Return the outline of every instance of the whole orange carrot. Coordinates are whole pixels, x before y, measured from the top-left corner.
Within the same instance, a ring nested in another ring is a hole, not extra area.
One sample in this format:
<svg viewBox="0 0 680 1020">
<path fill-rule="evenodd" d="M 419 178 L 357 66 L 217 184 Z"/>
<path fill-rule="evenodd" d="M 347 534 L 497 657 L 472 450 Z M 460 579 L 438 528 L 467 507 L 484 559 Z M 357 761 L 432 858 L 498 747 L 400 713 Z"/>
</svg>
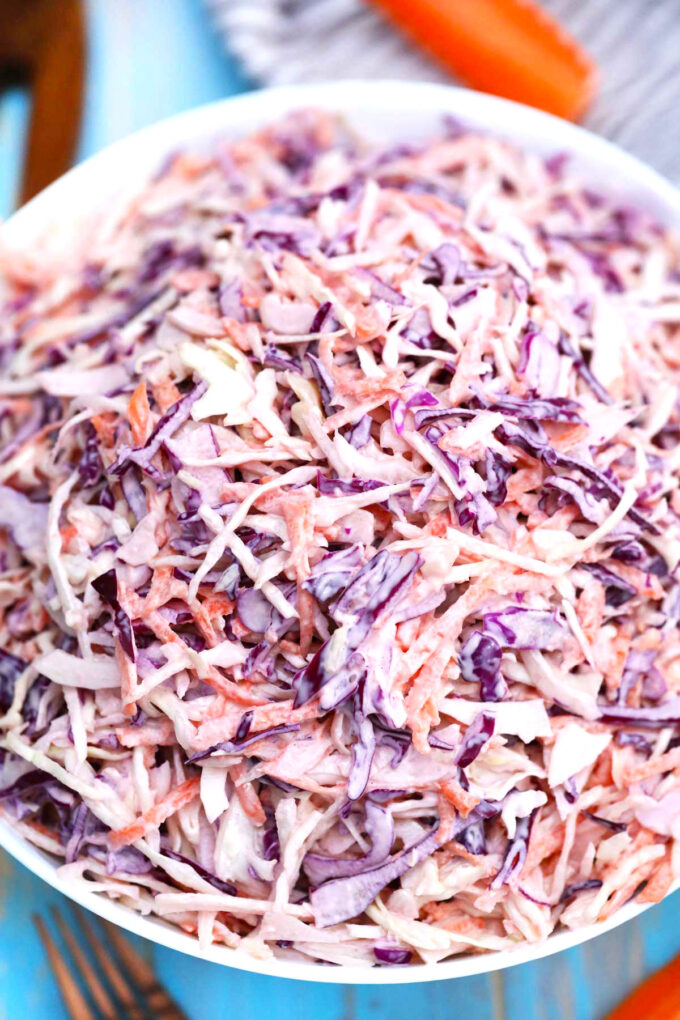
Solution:
<svg viewBox="0 0 680 1020">
<path fill-rule="evenodd" d="M 475 88 L 529 104 L 566 118 L 575 119 L 582 114 L 593 96 L 596 84 L 596 67 L 589 55 L 551 18 L 531 0 L 371 0 L 401 28 L 435 56 L 449 69 Z"/>
<path fill-rule="evenodd" d="M 679 1020 L 680 1016 L 680 955 L 646 980 L 625 1000 L 611 1013 L 607 1016 L 606 1020 L 659 1020 Z"/>
</svg>

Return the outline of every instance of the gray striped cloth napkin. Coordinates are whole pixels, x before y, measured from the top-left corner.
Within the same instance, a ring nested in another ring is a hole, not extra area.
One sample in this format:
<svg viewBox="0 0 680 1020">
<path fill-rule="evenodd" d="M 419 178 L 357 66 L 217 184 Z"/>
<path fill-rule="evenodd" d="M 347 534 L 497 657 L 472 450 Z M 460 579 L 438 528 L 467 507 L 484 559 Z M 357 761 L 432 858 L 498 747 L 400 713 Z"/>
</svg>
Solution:
<svg viewBox="0 0 680 1020">
<path fill-rule="evenodd" d="M 542 0 L 543 5 L 589 49 L 601 68 L 601 90 L 585 120 L 585 125 L 639 156 L 680 185 L 680 0 Z M 361 0 L 206 0 L 227 46 L 240 59 L 246 71 L 260 83 L 277 84 L 348 78 L 393 78 L 450 81 L 448 76 L 406 41 L 382 17 Z"/>
</svg>

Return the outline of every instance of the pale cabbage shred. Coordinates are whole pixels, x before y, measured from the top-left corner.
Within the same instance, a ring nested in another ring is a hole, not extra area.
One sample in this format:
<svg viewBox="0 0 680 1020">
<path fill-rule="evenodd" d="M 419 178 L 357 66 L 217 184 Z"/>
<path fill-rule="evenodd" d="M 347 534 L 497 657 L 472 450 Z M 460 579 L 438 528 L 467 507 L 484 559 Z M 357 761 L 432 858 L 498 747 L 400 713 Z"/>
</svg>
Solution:
<svg viewBox="0 0 680 1020">
<path fill-rule="evenodd" d="M 425 145 L 376 152 L 323 113 L 306 112 L 207 157 L 182 154 L 170 160 L 142 194 L 113 208 L 66 252 L 49 246 L 3 252 L 0 406 L 0 686 L 3 810 L 26 839 L 66 859 L 61 874 L 143 912 L 167 918 L 202 940 L 287 959 L 366 965 L 440 961 L 454 954 L 508 948 L 607 917 L 629 899 L 659 900 L 680 870 L 680 802 L 678 589 L 680 290 L 676 242 L 642 213 L 593 194 L 563 169 L 488 137 L 453 131 Z M 401 589 L 372 583 L 343 603 L 346 586 L 380 550 L 390 570 L 404 568 Z M 168 407 L 190 398 L 161 441 L 139 451 Z M 348 566 L 318 566 L 324 556 L 345 549 Z M 422 414 L 447 408 L 464 412 L 427 425 Z M 322 668 L 300 673 L 326 642 Z M 344 872 L 335 900 L 323 878 Z M 473 659 L 480 640 L 497 663 Z"/>
</svg>

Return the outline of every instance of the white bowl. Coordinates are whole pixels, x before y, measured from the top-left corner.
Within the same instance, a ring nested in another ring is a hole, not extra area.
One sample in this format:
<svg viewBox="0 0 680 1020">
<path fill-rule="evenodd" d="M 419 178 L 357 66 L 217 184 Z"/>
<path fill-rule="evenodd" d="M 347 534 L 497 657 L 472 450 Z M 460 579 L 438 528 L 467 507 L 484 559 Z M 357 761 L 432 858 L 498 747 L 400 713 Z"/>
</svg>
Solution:
<svg viewBox="0 0 680 1020">
<path fill-rule="evenodd" d="M 608 142 L 555 117 L 506 100 L 458 88 L 426 83 L 360 81 L 272 88 L 211 104 L 163 121 L 116 143 L 72 170 L 21 209 L 2 227 L 6 241 L 23 244 L 45 231 L 46 224 L 71 227 L 122 191 L 137 185 L 162 162 L 164 156 L 185 145 L 199 145 L 219 135 L 236 138 L 299 107 L 315 106 L 340 112 L 369 137 L 388 140 L 418 140 L 437 130 L 445 113 L 541 154 L 567 152 L 573 157 L 570 166 L 590 184 L 644 206 L 668 225 L 680 227 L 680 192 L 656 172 Z M 202 952 L 197 940 L 158 918 L 145 917 L 100 895 L 63 881 L 57 872 L 59 862 L 26 841 L 5 821 L 0 820 L 0 845 L 39 877 L 103 918 L 159 944 L 203 959 L 266 975 L 324 982 L 387 985 L 470 976 L 532 961 L 582 943 L 640 914 L 646 907 L 632 905 L 621 909 L 607 921 L 573 932 L 562 932 L 537 945 L 523 945 L 515 950 L 455 958 L 448 962 L 399 968 L 332 967 L 275 960 L 259 961 L 242 951 L 216 945 Z"/>
</svg>

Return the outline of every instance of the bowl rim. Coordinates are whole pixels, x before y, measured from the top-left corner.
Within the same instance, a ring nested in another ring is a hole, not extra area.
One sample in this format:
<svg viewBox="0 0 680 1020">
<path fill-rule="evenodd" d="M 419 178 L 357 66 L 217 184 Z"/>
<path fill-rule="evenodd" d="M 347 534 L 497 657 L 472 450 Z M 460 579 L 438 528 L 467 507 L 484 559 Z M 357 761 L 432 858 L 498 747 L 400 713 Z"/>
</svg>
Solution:
<svg viewBox="0 0 680 1020">
<path fill-rule="evenodd" d="M 197 938 L 160 918 L 143 915 L 101 893 L 89 891 L 82 883 L 64 879 L 58 874 L 59 862 L 21 836 L 4 817 L 0 817 L 0 847 L 35 875 L 82 907 L 135 935 L 143 937 L 164 948 L 169 948 L 201 960 L 265 976 L 330 984 L 383 985 L 421 983 L 481 975 L 536 961 L 580 945 L 608 932 L 643 913 L 655 904 L 624 906 L 609 919 L 574 931 L 562 931 L 539 943 L 524 943 L 513 949 L 455 957 L 435 964 L 417 964 L 401 967 L 325 966 L 312 961 L 308 963 L 288 961 L 275 958 L 260 960 L 244 950 L 214 945 L 202 950 Z"/>
<path fill-rule="evenodd" d="M 74 167 L 11 216 L 1 228 L 1 238 L 15 245 L 21 236 L 29 237 L 51 222 L 63 199 L 80 198 L 79 184 L 96 193 L 98 171 L 126 164 L 139 148 L 146 155 L 141 165 L 150 173 L 176 147 L 234 133 L 235 138 L 250 126 L 251 114 L 257 125 L 273 120 L 291 110 L 312 106 L 341 112 L 352 122 L 364 110 L 393 115 L 427 108 L 428 116 L 459 116 L 465 124 L 511 139 L 519 128 L 518 146 L 539 152 L 564 151 L 594 167 L 609 167 L 623 185 L 624 193 L 651 204 L 660 219 L 680 224 L 680 191 L 656 171 L 612 143 L 580 127 L 543 112 L 509 100 L 446 84 L 383 79 L 278 86 L 229 97 L 162 119 L 115 142 Z M 0 817 L 0 846 L 41 879 L 97 915 L 155 943 L 204 960 L 267 976 L 325 983 L 384 985 L 427 982 L 489 973 L 549 956 L 591 940 L 644 912 L 650 905 L 629 904 L 605 921 L 574 931 L 560 931 L 541 943 L 525 943 L 515 949 L 458 957 L 437 963 L 387 968 L 372 968 L 355 965 L 340 967 L 275 959 L 257 959 L 244 950 L 215 945 L 202 950 L 197 939 L 158 917 L 143 915 L 58 874 L 60 862 L 25 839 L 4 817 Z M 99 189 L 99 202 L 87 203 L 87 215 L 91 215 L 113 189 Z"/>
</svg>

